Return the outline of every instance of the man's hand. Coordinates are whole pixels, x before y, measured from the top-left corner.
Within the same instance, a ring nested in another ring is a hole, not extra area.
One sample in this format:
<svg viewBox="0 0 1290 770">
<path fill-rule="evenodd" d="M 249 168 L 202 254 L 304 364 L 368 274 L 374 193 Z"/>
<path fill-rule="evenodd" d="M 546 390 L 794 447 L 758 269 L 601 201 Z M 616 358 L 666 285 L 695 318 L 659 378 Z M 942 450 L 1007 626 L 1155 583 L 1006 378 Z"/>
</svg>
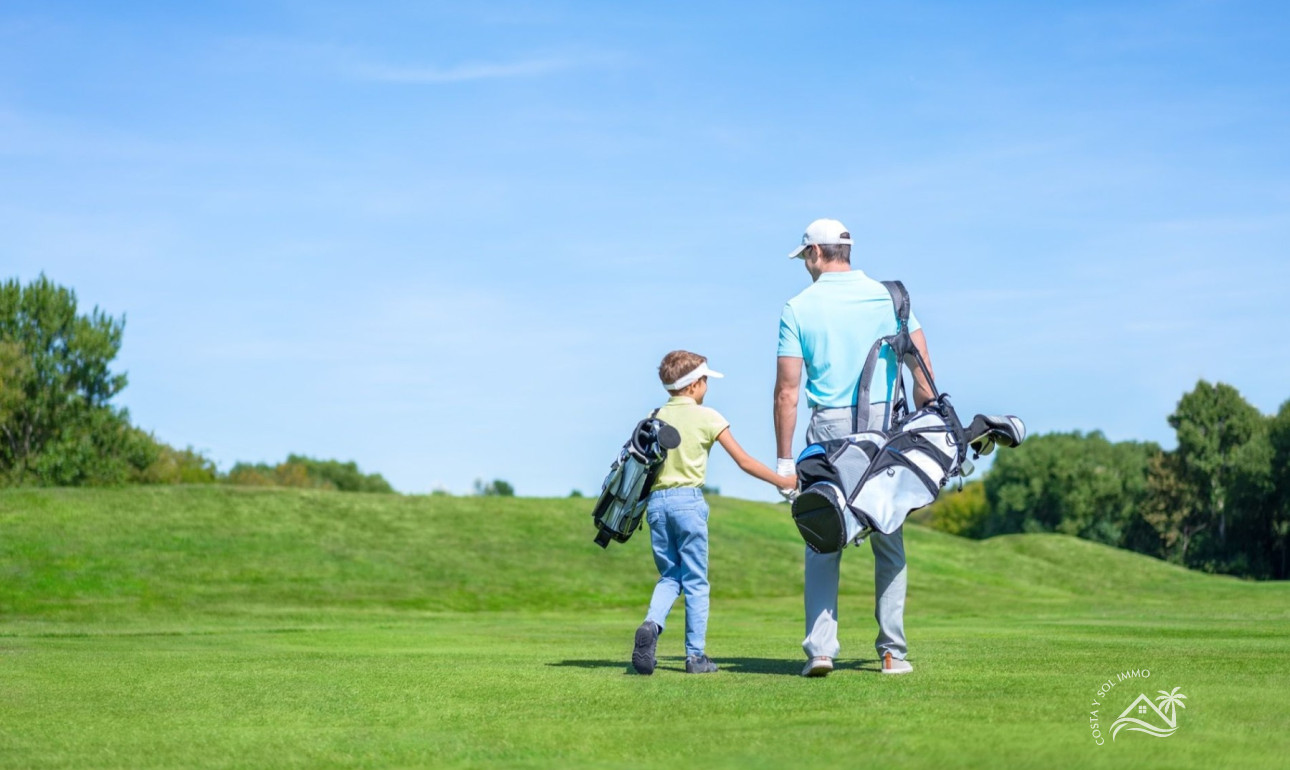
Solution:
<svg viewBox="0 0 1290 770">
<path fill-rule="evenodd" d="M 785 477 L 796 477 L 795 462 L 793 458 L 777 458 L 776 474 Z M 778 488 L 781 494 L 786 500 L 793 501 L 797 496 L 797 490 L 795 485 L 790 488 Z"/>
</svg>

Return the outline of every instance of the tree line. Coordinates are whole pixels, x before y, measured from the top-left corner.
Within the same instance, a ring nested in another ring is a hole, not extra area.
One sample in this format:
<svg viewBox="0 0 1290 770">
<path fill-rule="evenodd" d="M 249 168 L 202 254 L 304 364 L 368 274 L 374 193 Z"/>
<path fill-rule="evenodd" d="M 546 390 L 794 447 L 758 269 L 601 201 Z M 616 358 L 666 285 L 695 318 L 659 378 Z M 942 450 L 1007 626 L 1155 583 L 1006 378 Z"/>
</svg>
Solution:
<svg viewBox="0 0 1290 770">
<path fill-rule="evenodd" d="M 389 483 L 379 474 L 363 474 L 354 462 L 323 460 L 292 454 L 279 464 L 236 463 L 228 473 L 220 473 L 213 461 L 191 447 L 178 450 L 131 424 L 128 411 L 111 402 L 127 386 L 127 375 L 110 370 L 122 343 L 125 317 L 112 317 L 95 307 L 89 314 L 78 314 L 76 293 L 41 276 L 24 287 L 14 278 L 0 284 L 0 486 L 101 486 L 135 484 L 178 484 L 227 483 L 243 485 L 302 487 L 362 492 L 394 492 Z"/>
<path fill-rule="evenodd" d="M 1290 400 L 1274 416 L 1263 415 L 1228 384 L 1201 381 L 1182 397 L 1167 421 L 1175 431 L 1178 447 L 1166 451 L 1153 442 L 1110 442 L 1099 432 L 1054 433 L 1032 437 L 1016 449 L 1000 453 L 986 477 L 940 499 L 919 517 L 937 529 L 974 538 L 1022 532 L 1059 532 L 1139 552 L 1197 569 L 1261 579 L 1288 579 L 1290 568 Z"/>
</svg>

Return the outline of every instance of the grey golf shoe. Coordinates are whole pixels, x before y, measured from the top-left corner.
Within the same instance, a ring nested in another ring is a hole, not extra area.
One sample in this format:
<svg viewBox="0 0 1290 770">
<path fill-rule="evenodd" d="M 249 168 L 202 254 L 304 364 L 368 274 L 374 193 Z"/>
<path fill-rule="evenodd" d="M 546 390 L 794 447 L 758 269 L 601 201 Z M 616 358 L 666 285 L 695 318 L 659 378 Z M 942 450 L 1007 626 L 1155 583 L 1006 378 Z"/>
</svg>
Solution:
<svg viewBox="0 0 1290 770">
<path fill-rule="evenodd" d="M 707 657 L 706 654 L 688 656 L 686 662 L 686 672 L 690 674 L 702 674 L 715 673 L 719 670 L 717 664 Z"/>
<path fill-rule="evenodd" d="M 832 657 L 818 656 L 810 659 L 803 670 L 801 676 L 811 678 L 821 678 L 826 676 L 833 671 L 834 665 Z"/>
<path fill-rule="evenodd" d="M 899 675 L 913 672 L 913 666 L 905 660 L 895 658 L 890 652 L 886 652 L 883 658 L 882 673 L 888 675 Z"/>
<path fill-rule="evenodd" d="M 632 655 L 632 665 L 636 672 L 643 675 L 651 675 L 656 668 L 656 644 L 661 630 L 653 621 L 645 620 L 635 633 L 634 649 Z"/>
</svg>

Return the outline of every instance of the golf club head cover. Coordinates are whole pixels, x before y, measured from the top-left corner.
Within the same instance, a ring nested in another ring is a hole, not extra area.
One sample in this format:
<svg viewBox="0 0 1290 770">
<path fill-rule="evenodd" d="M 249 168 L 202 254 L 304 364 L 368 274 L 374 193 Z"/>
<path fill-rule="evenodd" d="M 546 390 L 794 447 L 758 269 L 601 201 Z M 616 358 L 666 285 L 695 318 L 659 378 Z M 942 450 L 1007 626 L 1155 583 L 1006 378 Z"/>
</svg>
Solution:
<svg viewBox="0 0 1290 770">
<path fill-rule="evenodd" d="M 674 427 L 658 419 L 657 440 L 659 446 L 668 451 L 674 450 L 681 445 L 681 437 L 678 430 Z"/>
<path fill-rule="evenodd" d="M 996 444 L 1005 447 L 1015 447 L 1024 441 L 1026 434 L 1025 425 L 1019 417 L 1007 415 L 1002 416 L 977 414 L 966 431 L 970 446 L 978 456 L 988 455 Z"/>
</svg>

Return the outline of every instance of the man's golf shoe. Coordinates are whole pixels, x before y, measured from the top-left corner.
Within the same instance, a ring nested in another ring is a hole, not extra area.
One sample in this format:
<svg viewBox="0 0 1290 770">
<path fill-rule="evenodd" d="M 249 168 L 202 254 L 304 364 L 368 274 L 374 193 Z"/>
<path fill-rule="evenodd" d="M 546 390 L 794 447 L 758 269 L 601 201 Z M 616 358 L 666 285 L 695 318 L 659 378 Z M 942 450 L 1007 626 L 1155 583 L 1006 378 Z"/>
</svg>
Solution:
<svg viewBox="0 0 1290 770">
<path fill-rule="evenodd" d="M 810 659 L 802 671 L 802 677 L 818 678 L 827 676 L 833 669 L 834 666 L 832 657 L 818 656 Z"/>
<path fill-rule="evenodd" d="M 912 665 L 903 659 L 898 659 L 893 657 L 890 652 L 886 652 L 883 657 L 882 674 L 895 675 L 911 673 L 913 670 Z"/>
</svg>

